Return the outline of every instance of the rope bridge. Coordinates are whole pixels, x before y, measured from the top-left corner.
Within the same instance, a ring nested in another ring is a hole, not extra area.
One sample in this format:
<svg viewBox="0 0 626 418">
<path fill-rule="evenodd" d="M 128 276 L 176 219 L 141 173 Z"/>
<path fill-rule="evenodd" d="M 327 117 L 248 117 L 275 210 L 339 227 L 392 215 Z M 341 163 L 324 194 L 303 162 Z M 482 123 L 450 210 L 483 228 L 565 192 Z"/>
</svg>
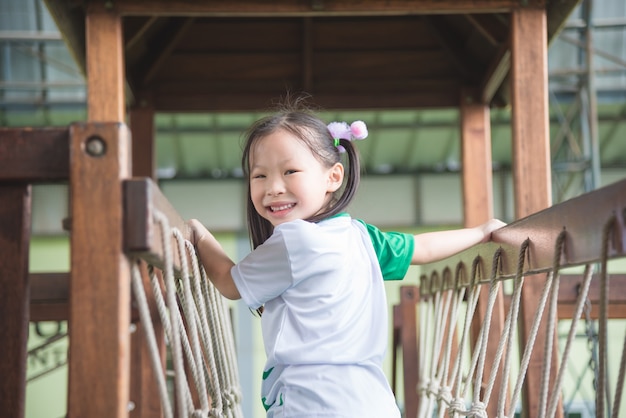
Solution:
<svg viewBox="0 0 626 418">
<path fill-rule="evenodd" d="M 184 221 L 177 216 L 155 185 L 145 178 L 125 182 L 126 206 L 130 215 L 127 224 L 136 222 L 135 216 L 139 216 L 145 208 L 144 215 L 151 217 L 153 221 L 141 223 L 148 229 L 145 236 L 151 237 L 150 242 L 145 243 L 146 251 L 128 250 L 138 257 L 132 265 L 132 289 L 141 323 L 144 327 L 153 373 L 156 379 L 164 417 L 242 417 L 241 398 L 234 342 L 229 312 L 224 299 L 210 282 L 196 255 L 194 247 L 184 236 Z M 173 371 L 173 394 L 168 391 L 167 378 L 170 374 L 163 365 L 163 357 L 154 327 L 155 322 L 163 328 Z M 148 268 L 143 269 L 141 260 L 148 260 Z M 176 224 L 170 226 L 170 218 Z"/>
<path fill-rule="evenodd" d="M 607 327 L 610 307 L 614 318 L 625 318 L 624 276 L 608 274 L 608 261 L 625 256 L 626 181 L 621 181 L 513 223 L 495 232 L 493 242 L 480 245 L 449 259 L 423 267 L 419 288 L 404 288 L 400 305 L 394 307 L 395 328 L 394 345 L 403 347 L 406 407 L 406 417 L 513 417 L 524 397 L 536 399 L 536 404 L 522 403 L 522 415 L 533 417 L 563 416 L 562 393 L 568 362 L 577 361 L 572 356 L 572 348 L 581 316 L 590 302 L 590 288 L 594 291 L 596 315 L 599 319 L 599 353 L 597 363 L 595 411 L 597 417 L 619 417 L 626 364 L 626 332 L 622 327 L 620 335 L 610 335 L 622 343 L 621 356 L 609 359 Z M 576 287 L 577 297 L 573 305 L 566 308 L 560 285 L 570 282 L 567 270 L 570 266 L 585 270 Z M 570 317 L 571 322 L 560 357 L 555 339 L 558 320 Z M 516 340 L 518 328 L 524 326 L 528 331 L 525 338 Z M 508 307 L 499 324 L 498 308 Z M 616 378 L 614 386 L 609 385 L 609 369 Z M 539 374 L 530 374 L 539 359 Z M 609 283 L 614 283 L 616 290 L 609 291 Z M 479 300 L 483 300 L 484 312 L 479 307 Z M 531 314 L 521 315 L 532 306 Z M 536 293 L 526 296 L 533 289 L 539 289 Z"/>
</svg>

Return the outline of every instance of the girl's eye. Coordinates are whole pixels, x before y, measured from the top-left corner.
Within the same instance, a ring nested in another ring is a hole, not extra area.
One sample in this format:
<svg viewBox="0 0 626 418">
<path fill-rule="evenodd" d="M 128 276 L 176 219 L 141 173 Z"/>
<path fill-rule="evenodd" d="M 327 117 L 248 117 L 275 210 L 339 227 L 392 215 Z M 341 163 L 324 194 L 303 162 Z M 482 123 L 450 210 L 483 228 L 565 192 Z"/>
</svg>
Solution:
<svg viewBox="0 0 626 418">
<path fill-rule="evenodd" d="M 297 170 L 286 170 L 285 174 L 292 174 L 297 172 Z"/>
<path fill-rule="evenodd" d="M 261 174 L 255 174 L 251 176 L 253 177 L 251 178 L 256 179 L 265 178 L 265 175 Z"/>
</svg>

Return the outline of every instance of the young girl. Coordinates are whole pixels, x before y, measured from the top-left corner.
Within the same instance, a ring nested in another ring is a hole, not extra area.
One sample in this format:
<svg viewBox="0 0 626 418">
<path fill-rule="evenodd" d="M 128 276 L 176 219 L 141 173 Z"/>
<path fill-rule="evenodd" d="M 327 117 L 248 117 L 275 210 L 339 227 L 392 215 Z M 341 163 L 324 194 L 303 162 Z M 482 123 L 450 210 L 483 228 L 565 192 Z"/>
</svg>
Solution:
<svg viewBox="0 0 626 418">
<path fill-rule="evenodd" d="M 368 136 L 364 122 L 326 124 L 312 113 L 296 106 L 257 121 L 249 130 L 242 160 L 248 191 L 247 217 L 254 250 L 239 263 L 234 264 L 211 233 L 198 220 L 190 220 L 191 238 L 209 278 L 224 296 L 231 299 L 242 299 L 252 309 L 264 308 L 261 323 L 267 361 L 262 378 L 262 400 L 269 417 L 353 417 L 392 418 L 401 416 L 382 367 L 388 338 L 387 306 L 383 280 L 402 279 L 411 264 L 427 263 L 450 256 L 475 244 L 489 240 L 492 231 L 504 225 L 496 219 L 478 227 L 416 235 L 386 232 L 352 218 L 345 211 L 359 186 L 360 170 L 357 151 L 351 140 Z M 347 172 L 341 160 L 344 153 L 347 157 Z"/>
</svg>

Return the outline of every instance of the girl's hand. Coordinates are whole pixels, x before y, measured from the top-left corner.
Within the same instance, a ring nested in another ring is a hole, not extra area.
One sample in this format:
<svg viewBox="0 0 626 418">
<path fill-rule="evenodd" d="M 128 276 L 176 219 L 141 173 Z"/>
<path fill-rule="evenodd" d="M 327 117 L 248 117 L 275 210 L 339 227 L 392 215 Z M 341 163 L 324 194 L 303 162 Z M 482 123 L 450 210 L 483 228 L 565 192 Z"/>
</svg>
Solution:
<svg viewBox="0 0 626 418">
<path fill-rule="evenodd" d="M 490 220 L 479 226 L 484 236 L 482 242 L 488 242 L 491 240 L 492 232 L 506 226 L 506 224 L 500 220 L 495 218 Z"/>
<path fill-rule="evenodd" d="M 233 281 L 230 271 L 234 264 L 222 247 L 213 235 L 201 222 L 196 219 L 192 219 L 186 222 L 189 229 L 189 241 L 193 244 L 197 251 L 201 262 L 209 278 L 222 295 L 230 299 L 240 299 L 240 294 Z"/>
<path fill-rule="evenodd" d="M 205 235 L 210 233 L 202 223 L 196 219 L 190 219 L 187 223 L 190 233 L 189 240 L 196 248 L 200 241 Z"/>
</svg>

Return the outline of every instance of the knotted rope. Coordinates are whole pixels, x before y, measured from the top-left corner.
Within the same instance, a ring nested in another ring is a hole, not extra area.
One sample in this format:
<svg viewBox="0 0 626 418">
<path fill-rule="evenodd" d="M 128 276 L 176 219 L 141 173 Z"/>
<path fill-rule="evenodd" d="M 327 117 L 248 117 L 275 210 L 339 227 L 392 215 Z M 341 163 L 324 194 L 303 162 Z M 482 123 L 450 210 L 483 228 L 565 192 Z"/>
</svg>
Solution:
<svg viewBox="0 0 626 418">
<path fill-rule="evenodd" d="M 154 221 L 161 231 L 162 242 L 163 270 L 159 272 L 149 265 L 150 289 L 145 289 L 138 263 L 132 263 L 132 288 L 138 308 L 140 319 L 144 327 L 151 364 L 156 379 L 164 417 L 222 417 L 237 418 L 242 417 L 240 392 L 234 342 L 228 309 L 223 298 L 210 282 L 199 262 L 192 244 L 184 239 L 180 231 L 170 227 L 167 218 L 158 212 L 154 212 Z M 153 324 L 156 318 L 151 318 L 146 291 L 153 295 L 159 318 L 163 328 L 173 367 L 174 383 L 173 395 L 167 391 L 166 377 L 168 373 L 164 371 Z M 174 271 L 174 253 L 172 249 L 172 240 L 180 262 L 180 272 L 177 276 Z M 176 412 L 172 409 L 172 404 L 176 405 Z M 191 380 L 186 377 L 189 372 Z"/>
</svg>

